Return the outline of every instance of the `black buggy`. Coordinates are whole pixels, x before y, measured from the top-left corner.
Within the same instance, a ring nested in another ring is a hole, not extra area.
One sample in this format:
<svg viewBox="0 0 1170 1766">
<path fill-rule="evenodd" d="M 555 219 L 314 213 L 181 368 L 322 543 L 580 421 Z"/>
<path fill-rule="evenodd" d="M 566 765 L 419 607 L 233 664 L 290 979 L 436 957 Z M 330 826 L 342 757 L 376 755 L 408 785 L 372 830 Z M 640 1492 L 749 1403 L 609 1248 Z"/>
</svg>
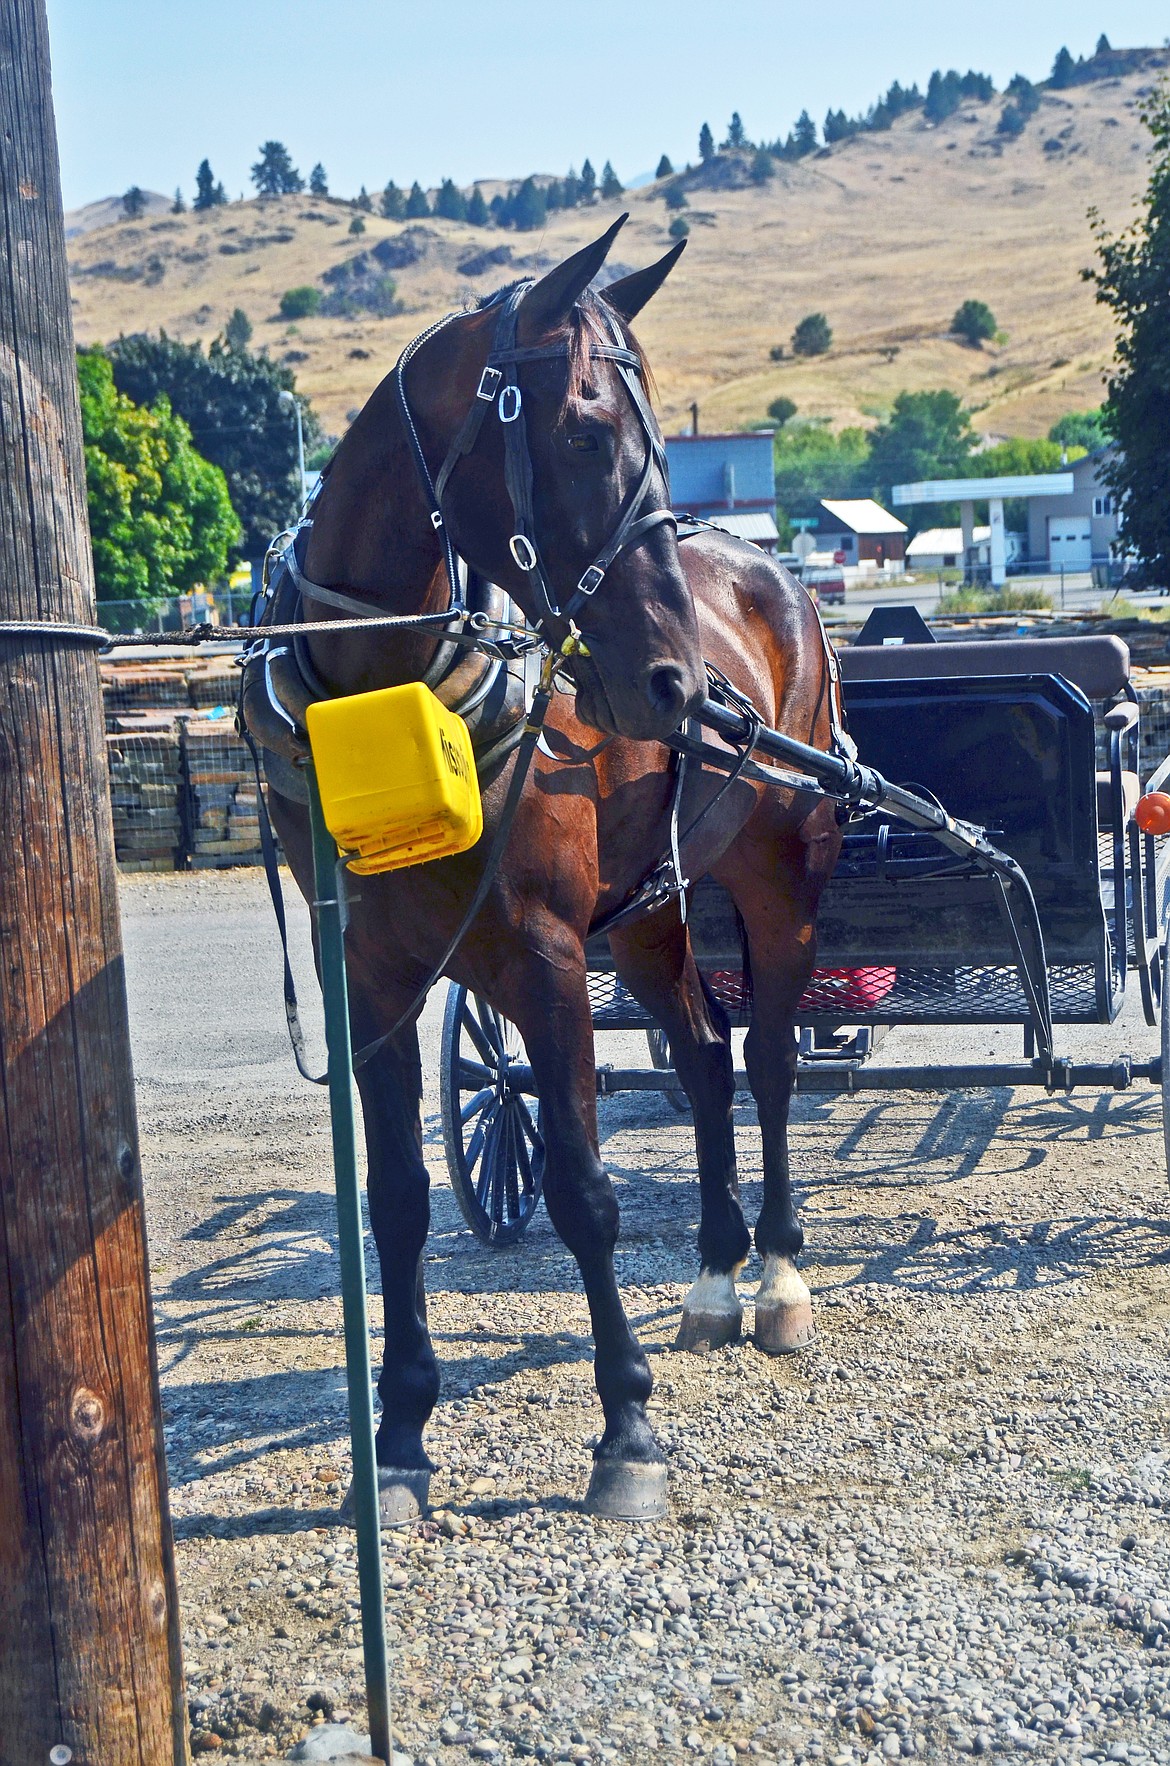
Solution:
<svg viewBox="0 0 1170 1766">
<path fill-rule="evenodd" d="M 1161 1086 L 1168 1164 L 1170 1151 L 1167 907 L 1170 852 L 1134 820 L 1139 801 L 1170 781 L 1170 758 L 1141 754 L 1138 705 L 1125 644 L 1111 636 L 936 642 L 912 609 L 884 609 L 839 656 L 848 723 L 865 765 L 904 787 L 905 803 L 945 810 L 1018 866 L 1030 885 L 1038 922 L 1010 902 L 1004 874 L 961 838 L 941 843 L 938 827 L 908 825 L 897 810 L 856 807 L 818 917 L 818 967 L 801 1003 L 798 1091 L 849 1091 L 1011 1086 L 1128 1088 L 1137 1080 Z M 442 1123 L 451 1182 L 468 1225 L 486 1243 L 503 1246 L 521 1236 L 540 1199 L 543 1154 L 532 1075 L 516 1030 L 485 1002 L 452 983 L 447 1000 L 442 1049 Z M 598 1092 L 659 1089 L 685 1107 L 662 1034 L 617 979 L 604 937 L 589 941 L 589 983 L 595 1030 L 646 1030 L 652 1068 L 597 1067 Z M 708 879 L 695 888 L 689 916 L 697 964 L 738 1027 L 750 1022 L 751 986 L 740 924 L 726 891 Z M 1020 1061 L 953 1065 L 884 1065 L 875 1057 L 889 1027 L 932 1024 L 1020 1026 Z M 1159 1053 L 1103 1063 L 1075 1062 L 1057 1050 L 1053 1026 L 1112 1023 L 1135 975 L 1147 1025 L 1160 1027 Z M 809 764 L 810 752 L 784 742 L 772 757 Z"/>
</svg>

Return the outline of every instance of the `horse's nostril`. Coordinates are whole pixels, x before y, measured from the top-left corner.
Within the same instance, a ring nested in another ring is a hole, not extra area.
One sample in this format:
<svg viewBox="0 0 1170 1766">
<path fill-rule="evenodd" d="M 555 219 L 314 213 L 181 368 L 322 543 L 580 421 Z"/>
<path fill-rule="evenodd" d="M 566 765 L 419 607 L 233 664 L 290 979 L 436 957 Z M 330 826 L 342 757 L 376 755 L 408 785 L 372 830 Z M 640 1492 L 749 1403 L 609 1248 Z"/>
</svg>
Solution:
<svg viewBox="0 0 1170 1766">
<path fill-rule="evenodd" d="M 654 711 L 665 717 L 672 716 L 676 722 L 681 718 L 688 698 L 682 669 L 674 664 L 665 664 L 651 668 L 647 673 L 645 686 L 647 697 Z"/>
</svg>

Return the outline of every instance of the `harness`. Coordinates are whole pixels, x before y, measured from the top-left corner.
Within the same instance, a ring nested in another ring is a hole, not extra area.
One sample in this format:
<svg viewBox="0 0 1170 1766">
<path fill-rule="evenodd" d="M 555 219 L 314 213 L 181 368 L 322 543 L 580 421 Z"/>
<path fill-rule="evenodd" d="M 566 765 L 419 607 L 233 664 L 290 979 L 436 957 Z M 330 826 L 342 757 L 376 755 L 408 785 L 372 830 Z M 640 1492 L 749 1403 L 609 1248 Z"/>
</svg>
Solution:
<svg viewBox="0 0 1170 1766">
<path fill-rule="evenodd" d="M 309 1070 L 291 967 L 275 846 L 263 789 L 258 738 L 270 784 L 283 795 L 307 804 L 305 706 L 330 692 L 316 673 L 307 647 L 308 636 L 351 627 L 437 634 L 439 642 L 421 681 L 468 722 L 480 778 L 519 750 L 503 808 L 476 890 L 443 954 L 394 1027 L 354 1054 L 354 1068 L 360 1068 L 414 1016 L 430 988 L 440 977 L 486 900 L 499 866 L 552 696 L 556 673 L 573 653 L 589 653 L 575 618 L 596 592 L 616 558 L 667 522 L 685 539 L 711 525 L 688 517 L 683 530 L 669 507 L 642 511 L 653 491 L 655 471 L 668 478 L 664 445 L 641 381 L 641 359 L 624 345 L 614 320 L 605 315 L 614 343 L 592 346 L 594 355 L 614 363 L 640 420 L 647 444 L 646 461 L 610 535 L 561 608 L 541 556 L 536 534 L 533 467 L 517 370 L 522 364 L 564 358 L 568 344 L 517 346 L 518 316 L 528 281 L 502 296 L 493 344 L 473 399 L 435 480 L 425 457 L 405 387 L 405 371 L 421 347 L 461 314 L 449 314 L 408 343 L 393 370 L 397 401 L 448 579 L 448 607 L 434 614 L 389 616 L 354 595 L 313 582 L 302 563 L 312 526 L 312 498 L 296 528 L 278 536 L 265 560 L 259 636 L 244 657 L 238 726 L 250 749 L 257 780 L 262 853 L 283 949 L 285 1015 L 298 1070 L 316 1084 L 328 1079 Z M 514 618 L 508 597 L 472 572 L 455 549 L 443 514 L 443 499 L 458 464 L 471 454 L 493 406 L 503 429 L 506 485 L 514 514 L 509 553 L 530 581 L 538 608 L 535 630 Z M 601 932 L 676 895 L 685 921 L 687 881 L 681 869 L 681 846 L 747 769 L 763 722 L 749 702 L 709 669 L 711 690 L 749 719 L 750 734 L 713 797 L 681 835 L 680 814 L 688 761 L 703 756 L 696 723 L 671 741 L 677 752 L 670 813 L 669 852 L 628 899 L 592 928 Z M 841 721 L 837 662 L 817 613 L 829 674 L 830 719 L 835 752 L 856 753 Z M 485 666 L 463 693 L 444 693 L 467 651 L 478 652 Z M 523 663 L 541 647 L 548 651 L 527 717 Z M 305 600 L 349 616 L 345 621 L 304 622 Z M 755 773 L 784 784 L 774 768 L 756 768 Z M 569 629 L 559 644 L 550 628 L 557 621 Z"/>
</svg>

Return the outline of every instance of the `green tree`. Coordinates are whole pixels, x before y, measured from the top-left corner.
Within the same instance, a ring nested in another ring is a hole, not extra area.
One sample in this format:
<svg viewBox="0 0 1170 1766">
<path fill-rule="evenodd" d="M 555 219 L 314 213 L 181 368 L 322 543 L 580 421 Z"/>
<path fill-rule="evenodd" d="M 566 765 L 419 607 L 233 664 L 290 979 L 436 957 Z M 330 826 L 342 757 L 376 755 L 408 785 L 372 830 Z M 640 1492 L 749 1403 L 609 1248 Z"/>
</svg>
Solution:
<svg viewBox="0 0 1170 1766">
<path fill-rule="evenodd" d="M 1141 117 L 1152 138 L 1149 179 L 1137 220 L 1117 238 L 1109 235 L 1094 216 L 1099 266 L 1086 274 L 1096 285 L 1097 299 L 1110 309 L 1116 326 L 1115 369 L 1108 382 L 1103 424 L 1118 445 L 1105 474 L 1119 501 L 1122 543 L 1132 549 L 1161 584 L 1170 584 L 1170 332 L 1170 87 L 1164 81 L 1147 100 Z"/>
<path fill-rule="evenodd" d="M 597 188 L 596 174 L 590 160 L 586 158 L 583 163 L 580 179 L 580 202 L 587 204 L 592 202 L 595 196 Z"/>
<path fill-rule="evenodd" d="M 817 145 L 817 136 L 816 125 L 806 108 L 801 113 L 796 123 L 793 137 L 795 157 L 804 157 L 815 150 Z"/>
<path fill-rule="evenodd" d="M 603 200 L 614 200 L 623 195 L 624 189 L 613 168 L 611 162 L 607 160 L 603 168 L 600 186 L 600 194 Z"/>
<path fill-rule="evenodd" d="M 544 193 L 531 175 L 520 186 L 510 203 L 510 222 L 517 230 L 528 231 L 537 230 L 545 224 L 547 209 Z"/>
<path fill-rule="evenodd" d="M 825 315 L 818 312 L 807 315 L 797 324 L 792 337 L 792 347 L 794 354 L 801 356 L 813 356 L 828 352 L 832 344 L 832 331 Z"/>
<path fill-rule="evenodd" d="M 278 141 L 270 140 L 261 145 L 259 161 L 251 168 L 251 177 L 259 195 L 268 197 L 298 193 L 303 189 L 303 180 L 292 163 L 291 157 L 286 147 Z"/>
<path fill-rule="evenodd" d="M 360 213 L 356 213 L 351 219 L 348 230 L 349 234 L 355 236 L 364 234 L 366 230 L 366 225 L 363 217 Z"/>
<path fill-rule="evenodd" d="M 174 194 L 174 198 L 170 212 L 174 215 L 178 215 L 186 212 L 186 205 L 181 188 L 177 187 Z"/>
<path fill-rule="evenodd" d="M 312 169 L 309 178 L 309 192 L 316 197 L 325 197 L 329 195 L 327 176 L 324 166 L 321 162 L 317 162 Z"/>
<path fill-rule="evenodd" d="M 701 128 L 698 142 L 700 158 L 704 163 L 714 158 L 716 150 L 713 135 L 708 123 L 704 122 Z"/>
<path fill-rule="evenodd" d="M 782 428 L 797 413 L 797 405 L 792 399 L 786 396 L 781 396 L 769 404 L 767 414 L 774 421 L 778 428 Z"/>
<path fill-rule="evenodd" d="M 969 417 L 957 396 L 948 390 L 899 393 L 888 420 L 873 431 L 870 437 L 870 469 L 872 482 L 887 496 L 893 484 L 966 475 L 969 471 L 975 439 L 969 424 Z"/>
<path fill-rule="evenodd" d="M 393 181 L 389 181 L 381 193 L 380 207 L 383 217 L 389 219 L 403 219 L 406 214 L 406 199 L 403 193 Z"/>
<path fill-rule="evenodd" d="M 684 190 L 680 184 L 671 184 L 667 189 L 663 198 L 667 209 L 675 211 L 681 210 L 689 206 L 688 199 Z"/>
<path fill-rule="evenodd" d="M 138 600 L 149 603 L 224 576 L 229 549 L 239 537 L 240 525 L 232 508 L 224 473 L 195 451 L 188 426 L 173 413 L 164 394 L 149 409 L 138 406 L 116 389 L 111 362 L 100 348 L 77 353 L 90 526 L 98 600 Z"/>
<path fill-rule="evenodd" d="M 1106 33 L 1101 33 L 1096 43 L 1095 52 L 1096 55 L 1106 55 L 1111 53 L 1111 45 Z"/>
<path fill-rule="evenodd" d="M 1106 445 L 1109 438 L 1104 427 L 1104 413 L 1102 407 L 1084 411 L 1068 413 L 1052 425 L 1048 433 L 1048 439 L 1067 449 L 1081 448 L 1089 454 Z"/>
<path fill-rule="evenodd" d="M 848 427 L 835 435 L 824 422 L 788 422 L 779 428 L 773 443 L 777 504 L 789 518 L 807 518 L 816 514 L 820 498 L 866 496 L 872 492 L 867 434 L 861 427 Z"/>
<path fill-rule="evenodd" d="M 362 213 L 373 213 L 373 201 L 363 184 L 353 205 Z"/>
<path fill-rule="evenodd" d="M 232 504 L 244 528 L 239 553 L 250 561 L 262 557 L 271 537 L 295 518 L 300 500 L 295 427 L 279 393 L 296 390 L 293 372 L 261 355 L 231 349 L 216 340 L 205 355 L 200 343 L 185 344 L 164 335 L 137 335 L 119 338 L 107 348 L 118 390 L 138 404 L 152 405 L 165 393 L 174 413 L 188 425 L 199 453 L 224 470 Z M 320 428 L 310 408 L 302 401 L 306 448 L 319 441 Z"/>
<path fill-rule="evenodd" d="M 968 298 L 960 305 L 953 316 L 950 328 L 952 333 L 961 337 L 971 347 L 980 348 L 984 340 L 990 340 L 995 337 L 998 327 L 993 313 L 987 304 L 979 300 Z"/>
<path fill-rule="evenodd" d="M 1076 64 L 1067 46 L 1062 46 L 1055 58 L 1050 78 L 1050 85 L 1056 89 L 1064 89 L 1073 84 L 1076 72 Z"/>
<path fill-rule="evenodd" d="M 656 180 L 672 176 L 674 171 L 673 164 L 665 153 L 660 157 L 655 174 Z"/>
<path fill-rule="evenodd" d="M 204 211 L 226 203 L 226 193 L 222 184 L 217 182 L 206 157 L 199 165 L 196 175 L 196 195 L 192 207 L 197 211 Z"/>
<path fill-rule="evenodd" d="M 574 208 L 580 204 L 582 195 L 581 180 L 572 166 L 562 181 L 562 207 L 566 209 Z"/>
<path fill-rule="evenodd" d="M 225 343 L 229 349 L 237 352 L 246 350 L 253 333 L 253 328 L 244 310 L 237 306 L 231 314 L 226 324 L 224 332 Z"/>
<path fill-rule="evenodd" d="M 416 180 L 412 185 L 405 204 L 405 214 L 407 218 L 416 219 L 427 217 L 432 213 L 425 193 Z"/>
<path fill-rule="evenodd" d="M 321 303 L 321 292 L 314 285 L 299 285 L 284 292 L 281 297 L 279 307 L 281 316 L 288 320 L 298 320 L 316 313 Z"/>
<path fill-rule="evenodd" d="M 689 224 L 685 217 L 677 214 L 671 221 L 668 228 L 668 236 L 674 239 L 684 238 L 688 236 L 690 231 Z"/>
<path fill-rule="evenodd" d="M 468 199 L 466 218 L 469 224 L 476 227 L 483 227 L 489 224 L 490 216 L 488 208 L 479 186 L 473 188 L 472 196 Z"/>
<path fill-rule="evenodd" d="M 750 171 L 750 175 L 753 183 L 760 185 L 767 183 L 774 175 L 775 167 L 773 157 L 767 150 L 760 148 L 754 154 Z"/>
<path fill-rule="evenodd" d="M 434 207 L 434 215 L 454 221 L 465 221 L 467 217 L 467 201 L 459 187 L 449 178 L 444 178 L 437 192 Z"/>
<path fill-rule="evenodd" d="M 146 208 L 146 197 L 141 188 L 135 185 L 126 190 L 122 198 L 122 208 L 124 217 L 133 220 L 140 218 Z"/>
<path fill-rule="evenodd" d="M 728 134 L 724 146 L 733 149 L 742 149 L 749 145 L 744 127 L 739 112 L 734 111 L 728 129 Z"/>
</svg>

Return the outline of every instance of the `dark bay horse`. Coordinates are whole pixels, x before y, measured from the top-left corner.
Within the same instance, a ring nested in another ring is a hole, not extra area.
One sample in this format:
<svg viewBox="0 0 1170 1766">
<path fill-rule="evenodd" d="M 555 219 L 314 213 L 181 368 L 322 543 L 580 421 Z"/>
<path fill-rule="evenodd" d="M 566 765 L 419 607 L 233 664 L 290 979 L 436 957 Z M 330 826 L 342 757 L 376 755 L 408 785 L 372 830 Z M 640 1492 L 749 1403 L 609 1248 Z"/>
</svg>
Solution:
<svg viewBox="0 0 1170 1766">
<path fill-rule="evenodd" d="M 672 266 L 678 253 L 595 294 L 589 291 L 617 228 L 512 298 L 519 348 L 536 352 L 513 377 L 521 382 L 531 460 L 531 510 L 547 581 L 561 607 L 633 505 L 655 517 L 579 605 L 583 640 L 568 664 L 576 694 L 555 696 L 491 892 L 445 972 L 486 998 L 524 1034 L 540 1097 L 548 1213 L 580 1268 L 594 1332 L 596 1382 L 605 1418 L 586 1504 L 615 1516 L 664 1512 L 663 1458 L 646 1415 L 650 1367 L 624 1313 L 614 1273 L 618 1204 L 599 1155 L 592 1029 L 583 946 L 592 924 L 631 895 L 667 848 L 676 760 L 662 742 L 705 693 L 704 657 L 754 702 L 766 722 L 824 748 L 831 742 L 832 685 L 817 613 L 801 588 L 758 549 L 712 531 L 677 543 L 660 462 L 613 349 L 638 354 L 627 327 Z M 723 792 L 683 845 L 682 872 L 692 880 L 710 872 L 729 889 L 746 927 L 756 1007 L 745 1053 L 763 1136 L 765 1197 L 755 1236 L 765 1269 L 756 1309 L 758 1340 L 775 1352 L 798 1348 L 811 1336 L 810 1296 L 794 1265 L 802 1244 L 789 1178 L 787 1120 L 795 1068 L 794 1011 L 814 965 L 816 904 L 840 848 L 832 804 L 742 782 Z M 347 433 L 316 501 L 303 575 L 385 613 L 442 610 L 448 592 L 440 541 L 407 429 L 412 421 L 430 479 L 436 479 L 484 381 L 499 305 L 490 301 L 429 333 L 405 369 L 401 396 L 387 377 Z M 420 1276 L 429 1220 L 428 1178 L 421 1151 L 421 1072 L 415 1013 L 358 1072 L 367 1143 L 369 1211 L 381 1265 L 386 1331 L 377 1450 L 385 1520 L 406 1519 L 424 1499 L 429 1465 L 421 1436 L 440 1389 Z M 676 899 L 611 934 L 619 975 L 662 1026 L 694 1113 L 701 1194 L 700 1275 L 684 1303 L 680 1344 L 691 1347 L 729 1342 L 741 1328 L 734 1279 L 751 1248 L 738 1198 L 732 1125 L 733 1073 L 727 1017 L 702 986 Z M 361 880 L 346 943 L 355 1047 L 384 1036 L 409 1009 L 474 893 L 515 764 L 514 753 L 484 769 L 485 836 L 468 854 Z M 572 634 L 568 620 L 541 603 L 517 546 L 502 423 L 489 414 L 442 490 L 442 524 L 474 574 L 508 591 L 555 647 Z M 343 695 L 423 677 L 434 660 L 434 635 L 312 634 L 314 622 L 337 615 L 311 599 L 304 604 L 305 644 L 324 690 Z M 270 776 L 271 810 L 301 891 L 313 900 L 308 812 Z M 680 820 L 686 830 L 717 793 L 712 774 L 690 768 Z M 478 656 L 458 663 L 439 692 L 474 680 Z"/>
</svg>

